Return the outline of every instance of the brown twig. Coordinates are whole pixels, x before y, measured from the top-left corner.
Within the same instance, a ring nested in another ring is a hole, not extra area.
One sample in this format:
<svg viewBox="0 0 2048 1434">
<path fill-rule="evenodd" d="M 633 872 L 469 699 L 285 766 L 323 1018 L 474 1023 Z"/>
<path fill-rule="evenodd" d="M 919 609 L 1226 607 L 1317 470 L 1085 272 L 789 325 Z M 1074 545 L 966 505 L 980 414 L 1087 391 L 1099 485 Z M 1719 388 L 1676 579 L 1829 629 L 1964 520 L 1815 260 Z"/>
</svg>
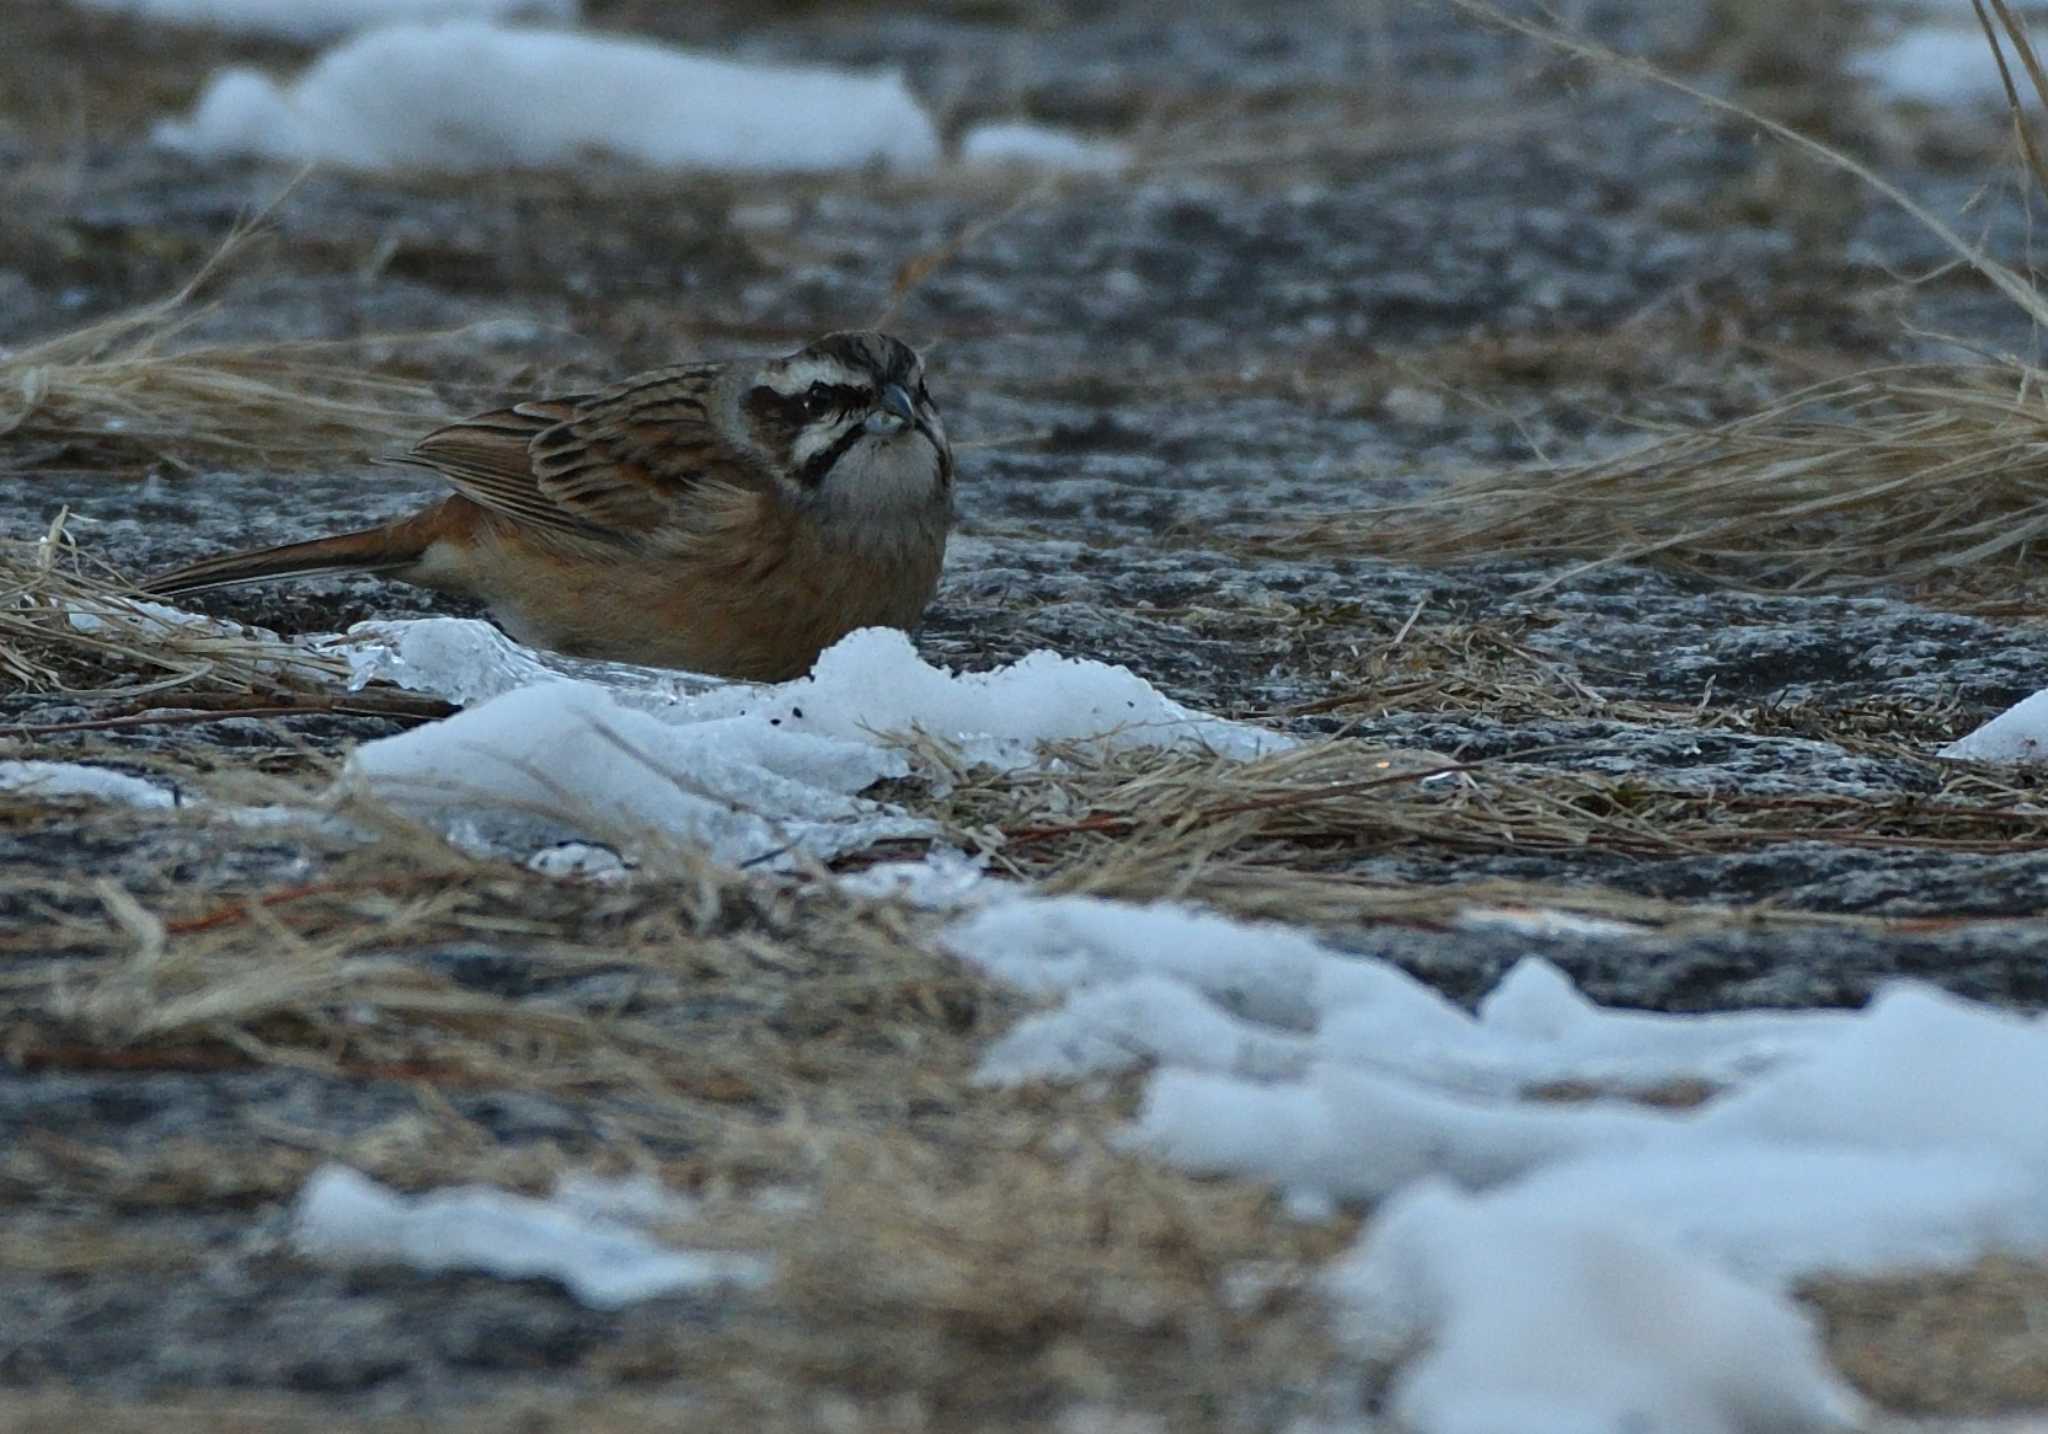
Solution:
<svg viewBox="0 0 2048 1434">
<path fill-rule="evenodd" d="M 231 925 L 250 918 L 258 909 L 267 910 L 319 896 L 360 894 L 370 892 L 389 894 L 420 888 L 445 885 L 469 879 L 472 874 L 462 871 L 438 871 L 383 879 L 309 883 L 223 904 L 197 916 L 164 921 L 166 934 L 184 935 Z"/>
<path fill-rule="evenodd" d="M 257 696 L 246 694 L 180 694 L 177 709 L 153 709 L 61 723 L 27 724 L 14 727 L 9 735 L 29 739 L 68 733 L 121 730 L 153 726 L 189 725 L 247 717 L 261 718 L 324 715 L 386 718 L 426 723 L 452 716 L 461 708 L 440 699 L 397 693 L 330 695 L 306 693 Z"/>
</svg>

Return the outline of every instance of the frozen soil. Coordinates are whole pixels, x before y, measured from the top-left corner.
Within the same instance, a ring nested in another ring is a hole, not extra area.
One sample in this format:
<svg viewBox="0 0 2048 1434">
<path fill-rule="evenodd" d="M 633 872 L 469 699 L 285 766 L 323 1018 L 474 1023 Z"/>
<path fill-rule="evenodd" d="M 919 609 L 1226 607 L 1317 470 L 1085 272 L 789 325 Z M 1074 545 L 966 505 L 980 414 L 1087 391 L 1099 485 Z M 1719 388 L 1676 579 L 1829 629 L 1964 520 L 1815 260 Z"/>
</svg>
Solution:
<svg viewBox="0 0 2048 1434">
<path fill-rule="evenodd" d="M 961 457 L 963 522 L 920 644 L 932 659 L 979 668 L 1043 647 L 1125 663 L 1186 703 L 1316 737 L 1564 772 L 1677 798 L 1865 812 L 1851 839 L 1790 820 L 1681 850 L 1339 841 L 1317 872 L 1372 887 L 1444 892 L 1427 918 L 1317 911 L 1324 934 L 1474 999 L 1520 955 L 1548 956 L 1601 1001 L 1676 1010 L 1855 1003 L 1897 975 L 2025 1007 L 2048 1003 L 2048 831 L 2032 773 L 1959 769 L 1933 751 L 2042 684 L 2048 641 L 2020 575 L 2008 616 L 1966 616 L 1922 594 L 1820 599 L 1724 592 L 1639 566 L 1581 576 L 1478 556 L 1459 568 L 1274 554 L 1276 526 L 1418 493 L 1469 470 L 1602 453 L 1648 424 L 1731 418 L 1811 378 L 1913 353 L 1902 319 L 2025 343 L 1960 271 L 1905 285 L 1943 256 L 1888 209 L 1679 102 L 1552 59 L 1433 6 L 1305 3 L 1207 7 L 1192 21 L 1140 3 L 948 4 L 911 18 L 870 7 L 618 4 L 589 6 L 596 21 L 762 57 L 899 64 L 953 134 L 978 117 L 1024 115 L 1133 141 L 1141 163 L 1123 180 L 949 172 L 921 179 L 511 175 L 461 183 L 312 175 L 275 212 L 276 239 L 221 277 L 194 339 L 362 341 L 369 363 L 432 384 L 448 412 L 696 355 L 770 351 L 879 316 L 924 347 Z M 1264 1191 L 1179 1177 L 1117 1154 L 1110 1137 L 1131 1091 L 986 1093 L 968 1082 L 977 1051 L 1022 1008 L 934 952 L 927 918 L 676 863 L 617 891 L 470 860 L 411 832 L 368 854 L 315 836 L 0 797 L 0 1200 L 0 1428 L 285 1428 L 385 1417 L 394 1427 L 632 1430 L 728 1418 L 747 1428 L 1273 1429 L 1370 1410 L 1375 1383 L 1332 1349 L 1303 1280 L 1355 1228 L 1290 1224 Z M 152 150 L 147 121 L 187 102 L 216 63 L 298 64 L 298 51 L 74 13 L 17 6 L 0 62 L 0 346 L 64 330 L 171 289 L 291 176 Z M 705 1242 L 775 1252 L 784 1274 L 767 1292 L 590 1312 L 546 1285 L 309 1266 L 281 1243 L 286 1201 L 326 1157 L 413 1189 L 472 1179 L 537 1190 L 568 1166 L 647 1167 L 703 1199 Z M 292 540 L 402 512 L 434 486 L 349 453 L 306 471 L 193 463 L 107 431 L 0 435 L 0 511 L 10 538 L 40 534 L 60 509 L 92 554 L 138 575 L 226 546 Z M 1844 1370 L 1897 1411 L 1943 1417 L 2028 1407 L 2048 1392 L 2048 1349 L 2025 1338 L 2042 1274 L 2007 1264 L 1963 1278 L 1814 1290 Z M 0 754 L 109 762 L 193 785 L 305 781 L 393 720 L 332 714 L 36 735 L 21 729 L 106 715 L 89 697 L 0 691 Z M 356 579 L 219 594 L 207 609 L 291 633 L 455 608 L 418 591 Z M 1604 937 L 1448 921 L 1461 890 L 1642 904 L 1641 934 Z M 1603 39 L 1738 79 L 1685 6 L 1647 23 L 1623 5 L 1588 12 Z M 1976 178 L 1888 155 L 1915 191 L 1953 206 Z M 1260 909 L 1190 868 L 1189 895 Z"/>
</svg>

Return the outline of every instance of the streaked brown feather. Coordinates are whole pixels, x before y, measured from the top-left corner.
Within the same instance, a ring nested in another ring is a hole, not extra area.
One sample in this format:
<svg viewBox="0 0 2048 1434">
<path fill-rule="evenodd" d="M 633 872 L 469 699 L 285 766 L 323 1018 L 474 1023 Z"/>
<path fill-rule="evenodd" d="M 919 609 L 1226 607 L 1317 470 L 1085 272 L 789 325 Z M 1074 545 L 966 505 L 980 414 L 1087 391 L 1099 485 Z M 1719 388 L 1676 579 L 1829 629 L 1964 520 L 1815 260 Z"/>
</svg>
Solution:
<svg viewBox="0 0 2048 1434">
<path fill-rule="evenodd" d="M 485 508 L 538 527 L 583 535 L 588 527 L 550 501 L 536 484 L 530 448 L 533 438 L 563 420 L 556 404 L 521 404 L 444 426 L 421 438 L 406 455 L 392 461 L 435 471 L 466 497 Z"/>
<path fill-rule="evenodd" d="M 645 374 L 594 394 L 518 404 L 446 426 L 426 436 L 401 460 L 440 473 L 465 496 L 510 518 L 560 535 L 638 540 L 661 522 L 687 490 L 710 471 L 733 468 L 708 422 L 701 394 L 713 371 L 703 366 L 686 366 Z"/>
<path fill-rule="evenodd" d="M 603 527 L 643 530 L 657 523 L 693 486 L 712 476 L 729 480 L 742 477 L 729 451 L 709 423 L 702 396 L 714 370 L 693 366 L 642 375 L 591 398 L 574 416 L 536 436 L 530 445 L 537 485 L 549 500 L 585 521 Z"/>
</svg>

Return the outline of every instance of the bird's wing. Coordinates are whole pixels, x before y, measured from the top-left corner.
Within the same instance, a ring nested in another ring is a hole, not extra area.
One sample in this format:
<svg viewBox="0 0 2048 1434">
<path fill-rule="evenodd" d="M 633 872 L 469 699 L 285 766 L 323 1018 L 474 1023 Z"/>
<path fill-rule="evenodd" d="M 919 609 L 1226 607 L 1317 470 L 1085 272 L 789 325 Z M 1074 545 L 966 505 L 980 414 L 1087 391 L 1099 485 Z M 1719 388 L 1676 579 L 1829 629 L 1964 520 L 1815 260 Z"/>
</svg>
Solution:
<svg viewBox="0 0 2048 1434">
<path fill-rule="evenodd" d="M 581 537 L 642 538 L 664 520 L 677 498 L 708 475 L 735 478 L 736 459 L 711 429 L 705 404 L 710 370 L 694 366 L 653 371 L 592 395 L 521 403 L 437 429 L 414 446 L 404 461 L 435 470 L 471 500 L 540 531 Z"/>
<path fill-rule="evenodd" d="M 743 461 L 714 429 L 708 410 L 711 370 L 700 366 L 653 371 L 610 388 L 580 407 L 575 417 L 540 434 L 531 445 L 538 488 L 556 505 L 594 526 L 645 531 L 685 493 L 708 478 L 744 479 Z"/>
</svg>

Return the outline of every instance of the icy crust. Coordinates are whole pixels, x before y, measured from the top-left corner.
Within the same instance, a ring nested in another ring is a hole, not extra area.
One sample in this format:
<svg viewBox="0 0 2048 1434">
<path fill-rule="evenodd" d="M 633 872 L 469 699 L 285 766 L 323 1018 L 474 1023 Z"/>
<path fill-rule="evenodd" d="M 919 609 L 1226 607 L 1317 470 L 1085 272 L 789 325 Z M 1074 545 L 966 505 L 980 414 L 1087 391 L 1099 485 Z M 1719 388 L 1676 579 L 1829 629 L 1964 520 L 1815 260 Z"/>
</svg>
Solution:
<svg viewBox="0 0 2048 1434">
<path fill-rule="evenodd" d="M 1272 1181 L 1305 1213 L 1345 1198 L 1386 1202 L 1326 1285 L 1371 1353 L 1405 1362 L 1395 1384 L 1394 1410 L 1419 1434 L 1600 1430 L 1736 1431 L 1849 1427 L 1858 1410 L 1783 1292 L 1791 1280 L 1818 1272 L 1872 1273 L 1963 1264 L 1990 1251 L 2048 1252 L 2048 1025 L 1914 985 L 1894 984 L 1861 1012 L 1676 1016 L 1605 1010 L 1585 1001 L 1552 966 L 1525 960 L 1470 1014 L 1384 962 L 1331 949 L 1298 933 L 1160 906 L 1012 896 L 956 921 L 943 940 L 965 960 L 1057 1004 L 1019 1025 L 984 1058 L 984 1080 L 1070 1079 L 1154 1063 L 1129 1143 L 1189 1170 Z M 1706 1090 L 1704 1103 L 1682 1110 L 1618 1099 L 1534 1100 L 1534 1088 L 1624 1091 L 1679 1082 Z"/>
<path fill-rule="evenodd" d="M 855 632 L 821 655 L 810 676 L 778 685 L 719 684 L 660 670 L 542 660 L 478 621 L 432 619 L 362 625 L 321 646 L 349 660 L 358 682 L 379 678 L 474 705 L 446 720 L 361 746 L 346 774 L 392 804 L 483 844 L 522 850 L 570 839 L 596 840 L 624 849 L 650 836 L 703 844 L 721 860 L 742 864 L 827 860 L 885 839 L 936 835 L 934 824 L 856 795 L 879 781 L 912 774 L 912 762 L 895 737 L 919 730 L 952 743 L 968 760 L 1012 767 L 1036 761 L 1040 742 L 1098 738 L 1111 743 L 1205 747 L 1242 757 L 1287 744 L 1283 737 L 1190 712 L 1123 668 L 1039 652 L 991 673 L 957 675 L 921 661 L 906 634 L 885 628 Z M 894 874 L 930 901 L 962 897 L 978 874 L 955 863 L 925 875 Z M 571 677 L 572 665 L 603 679 Z"/>
<path fill-rule="evenodd" d="M 884 862 L 840 876 L 838 886 L 845 893 L 877 899 L 889 899 L 928 910 L 953 911 L 989 900 L 997 889 L 985 882 L 985 858 L 973 858 L 948 848 L 935 848 L 923 859 Z"/>
<path fill-rule="evenodd" d="M 927 168 L 939 158 L 939 140 L 932 122 L 896 73 L 868 74 L 725 61 L 621 37 L 499 27 L 478 19 L 384 26 L 346 39 L 287 84 L 248 68 L 216 72 L 188 120 L 161 123 L 154 136 L 163 146 L 200 156 L 250 156 L 372 170 L 467 172 L 567 164 L 592 151 L 654 167 L 774 171 L 830 170 L 879 163 L 906 169 Z"/>
<path fill-rule="evenodd" d="M 601 688 L 578 682 L 555 682 L 517 690 L 432 725 L 363 745 L 350 760 L 347 774 L 393 805 L 492 845 L 524 848 L 578 834 L 630 845 L 654 835 L 702 845 L 721 861 L 749 865 L 800 850 L 824 861 L 879 840 L 931 834 L 930 824 L 853 795 L 883 778 L 908 775 L 909 764 L 901 754 L 881 747 L 776 730 L 766 723 L 738 718 L 677 725 L 618 704 Z"/>
<path fill-rule="evenodd" d="M 146 631 L 153 627 L 167 634 L 175 633 L 254 643 L 282 644 L 283 639 L 269 629 L 234 623 L 155 602 L 131 597 L 101 603 L 88 599 L 74 599 L 67 605 L 66 622 L 74 632 L 89 635 L 118 633 L 124 624 L 137 624 Z"/>
<path fill-rule="evenodd" d="M 416 620 L 379 620 L 354 624 L 344 635 L 313 638 L 313 645 L 348 662 L 351 691 L 380 680 L 466 706 L 537 684 L 573 680 L 603 686 L 623 705 L 657 709 L 671 707 L 690 693 L 708 691 L 722 685 L 715 679 L 670 670 L 571 658 L 519 645 L 488 623 L 469 619 L 429 618 Z"/>
</svg>

